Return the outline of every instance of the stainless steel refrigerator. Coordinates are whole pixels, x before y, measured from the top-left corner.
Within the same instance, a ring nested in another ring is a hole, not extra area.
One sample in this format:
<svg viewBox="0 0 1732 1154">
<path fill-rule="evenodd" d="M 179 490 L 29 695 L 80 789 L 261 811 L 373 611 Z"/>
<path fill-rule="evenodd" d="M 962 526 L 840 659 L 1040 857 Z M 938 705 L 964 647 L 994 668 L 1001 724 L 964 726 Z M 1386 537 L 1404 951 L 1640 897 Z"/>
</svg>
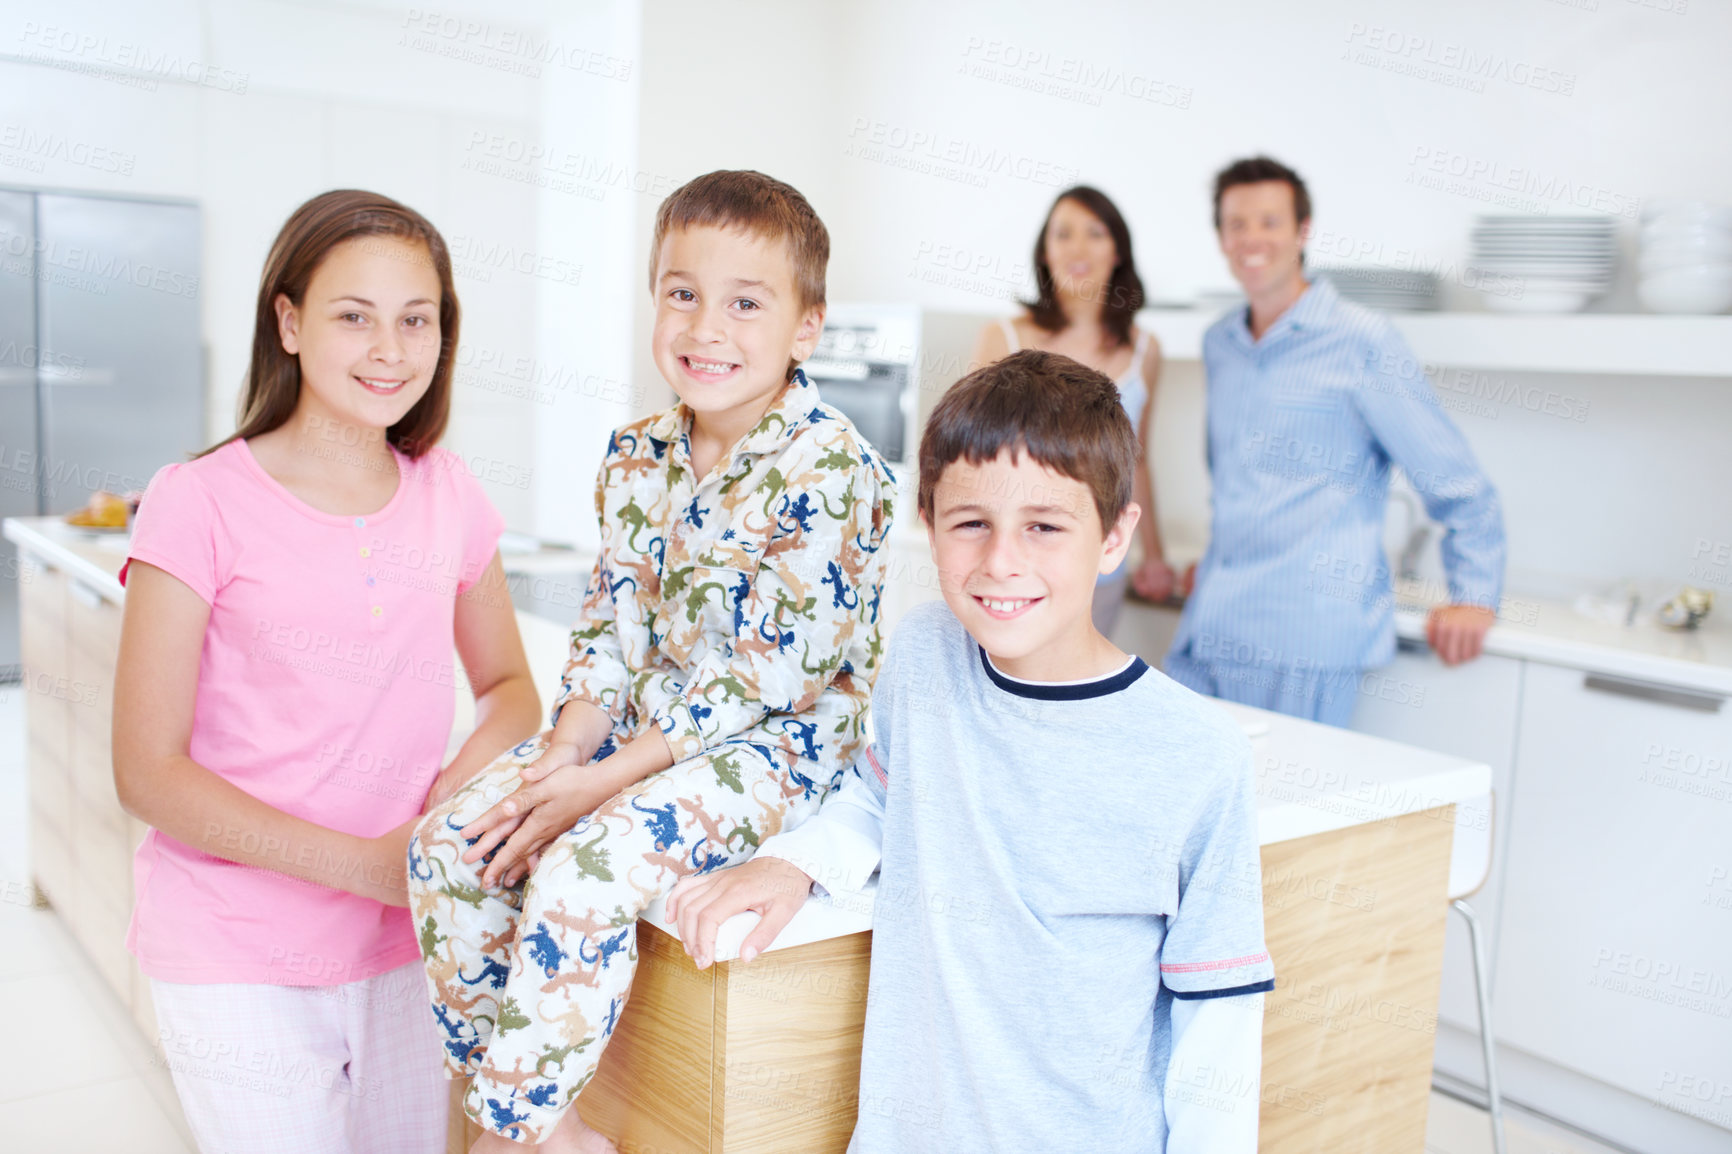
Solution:
<svg viewBox="0 0 1732 1154">
<path fill-rule="evenodd" d="M 99 488 L 119 493 L 144 487 L 157 468 L 203 447 L 205 395 L 200 328 L 200 217 L 195 203 L 0 188 L 0 516 L 59 514 L 75 509 Z M 14 545 L 0 540 L 0 681 L 19 676 L 18 563 Z"/>
</svg>

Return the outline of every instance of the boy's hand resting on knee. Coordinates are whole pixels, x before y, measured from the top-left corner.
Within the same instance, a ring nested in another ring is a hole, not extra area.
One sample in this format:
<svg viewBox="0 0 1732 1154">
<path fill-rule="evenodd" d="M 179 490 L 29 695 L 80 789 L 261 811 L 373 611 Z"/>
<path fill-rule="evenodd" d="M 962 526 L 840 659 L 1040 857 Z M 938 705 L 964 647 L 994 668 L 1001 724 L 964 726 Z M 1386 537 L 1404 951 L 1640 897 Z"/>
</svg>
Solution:
<svg viewBox="0 0 1732 1154">
<path fill-rule="evenodd" d="M 568 764 L 522 785 L 459 831 L 461 837 L 478 839 L 463 855 L 463 860 L 472 863 L 493 854 L 481 876 L 483 888 L 514 885 L 533 869 L 541 851 L 555 838 L 568 831 L 618 791 L 618 785 L 588 772 L 582 766 Z"/>
<path fill-rule="evenodd" d="M 665 904 L 669 922 L 677 924 L 684 948 L 701 970 L 713 961 L 718 930 L 727 919 L 747 910 L 760 914 L 760 921 L 742 942 L 739 959 L 748 962 L 769 947 L 809 897 L 813 878 L 781 858 L 764 857 L 708 875 L 683 879 L 669 894 Z"/>
</svg>

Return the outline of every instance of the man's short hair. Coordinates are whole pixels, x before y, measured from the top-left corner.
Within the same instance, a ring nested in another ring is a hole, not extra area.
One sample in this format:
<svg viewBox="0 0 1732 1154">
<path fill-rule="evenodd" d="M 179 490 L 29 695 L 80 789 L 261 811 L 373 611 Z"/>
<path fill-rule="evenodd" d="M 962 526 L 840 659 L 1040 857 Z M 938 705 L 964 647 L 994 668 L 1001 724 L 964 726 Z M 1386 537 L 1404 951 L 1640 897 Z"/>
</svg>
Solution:
<svg viewBox="0 0 1732 1154">
<path fill-rule="evenodd" d="M 1221 207 L 1225 191 L 1234 186 L 1272 181 L 1286 182 L 1291 187 L 1297 225 L 1303 226 L 1312 216 L 1312 206 L 1307 187 L 1302 179 L 1294 170 L 1266 155 L 1237 160 L 1220 171 L 1215 177 L 1213 203 L 1214 225 L 1218 232 L 1221 227 Z"/>
<path fill-rule="evenodd" d="M 1142 449 L 1112 379 L 1063 355 L 1027 348 L 969 374 L 945 393 L 931 413 L 920 442 L 918 508 L 929 523 L 934 515 L 935 490 L 946 468 L 959 459 L 976 465 L 996 458 L 1004 449 L 1026 453 L 1038 463 L 1089 487 L 1105 533 L 1111 529 L 1132 499 L 1134 467 Z"/>
<path fill-rule="evenodd" d="M 790 185 L 753 170 L 720 170 L 692 179 L 669 195 L 658 208 L 650 253 L 649 274 L 652 294 L 661 245 L 670 231 L 704 226 L 739 229 L 752 235 L 786 242 L 802 310 L 826 304 L 826 270 L 831 243 L 825 226 L 804 196 Z"/>
</svg>

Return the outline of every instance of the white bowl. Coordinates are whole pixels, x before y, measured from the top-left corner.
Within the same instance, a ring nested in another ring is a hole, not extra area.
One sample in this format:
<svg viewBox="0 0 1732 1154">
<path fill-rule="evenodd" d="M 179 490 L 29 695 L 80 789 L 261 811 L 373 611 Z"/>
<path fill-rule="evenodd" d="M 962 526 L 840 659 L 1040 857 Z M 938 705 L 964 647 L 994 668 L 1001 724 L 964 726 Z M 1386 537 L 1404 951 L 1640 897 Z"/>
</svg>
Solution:
<svg viewBox="0 0 1732 1154">
<path fill-rule="evenodd" d="M 1689 267 L 1711 267 L 1732 268 L 1732 246 L 1719 250 L 1696 248 L 1680 248 L 1668 246 L 1643 250 L 1639 255 L 1637 264 L 1639 275 L 1644 276 L 1666 270 Z"/>
<path fill-rule="evenodd" d="M 1638 231 L 1638 237 L 1643 240 L 1676 239 L 1680 240 L 1703 239 L 1713 239 L 1732 237 L 1732 227 L 1693 221 L 1660 220 L 1643 224 Z"/>
<path fill-rule="evenodd" d="M 1732 206 L 1705 201 L 1670 198 L 1656 198 L 1648 201 L 1643 207 L 1641 218 L 1644 229 L 1661 222 L 1671 225 L 1690 224 L 1732 230 Z"/>
<path fill-rule="evenodd" d="M 1721 265 L 1697 265 L 1663 270 L 1644 274 L 1637 284 L 1637 294 L 1643 305 L 1653 312 L 1685 314 L 1718 314 L 1732 307 L 1732 267 Z"/>
</svg>

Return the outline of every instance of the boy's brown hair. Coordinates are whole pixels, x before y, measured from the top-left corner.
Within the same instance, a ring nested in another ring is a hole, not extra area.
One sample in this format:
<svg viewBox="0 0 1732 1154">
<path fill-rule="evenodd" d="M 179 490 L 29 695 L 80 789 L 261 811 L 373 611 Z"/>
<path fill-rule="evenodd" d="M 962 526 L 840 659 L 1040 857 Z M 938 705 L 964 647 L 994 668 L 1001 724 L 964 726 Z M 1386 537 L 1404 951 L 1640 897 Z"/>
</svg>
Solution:
<svg viewBox="0 0 1732 1154">
<path fill-rule="evenodd" d="M 671 230 L 706 226 L 740 229 L 752 235 L 786 242 L 802 311 L 826 304 L 826 271 L 830 248 L 828 231 L 805 197 L 790 185 L 753 170 L 719 170 L 695 178 L 674 191 L 660 204 L 655 222 L 649 261 L 650 288 L 653 294 L 661 244 Z"/>
<path fill-rule="evenodd" d="M 1104 532 L 1110 531 L 1132 499 L 1133 474 L 1141 447 L 1112 379 L 1063 355 L 1027 348 L 966 375 L 941 398 L 931 414 L 920 442 L 918 508 L 929 524 L 933 516 L 935 490 L 945 469 L 959 458 L 973 465 L 994 459 L 1005 449 L 1026 453 L 1042 466 L 1085 484 L 1091 492 Z"/>
</svg>

